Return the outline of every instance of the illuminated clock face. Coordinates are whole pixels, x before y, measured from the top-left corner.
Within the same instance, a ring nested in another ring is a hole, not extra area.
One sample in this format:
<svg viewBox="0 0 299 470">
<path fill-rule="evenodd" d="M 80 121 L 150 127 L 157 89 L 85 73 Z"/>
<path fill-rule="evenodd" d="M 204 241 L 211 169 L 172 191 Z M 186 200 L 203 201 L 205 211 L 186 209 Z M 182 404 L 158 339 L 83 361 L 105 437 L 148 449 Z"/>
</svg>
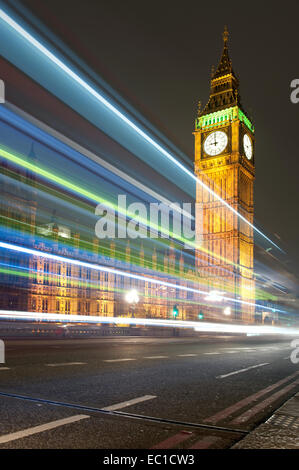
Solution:
<svg viewBox="0 0 299 470">
<path fill-rule="evenodd" d="M 221 131 L 216 131 L 209 134 L 204 143 L 204 149 L 205 151 L 208 155 L 213 156 L 220 154 L 226 147 L 228 142 L 228 138 L 226 133 Z"/>
<path fill-rule="evenodd" d="M 253 149 L 252 142 L 248 134 L 245 134 L 243 138 L 243 145 L 245 154 L 248 160 L 251 160 L 253 152 Z"/>
</svg>

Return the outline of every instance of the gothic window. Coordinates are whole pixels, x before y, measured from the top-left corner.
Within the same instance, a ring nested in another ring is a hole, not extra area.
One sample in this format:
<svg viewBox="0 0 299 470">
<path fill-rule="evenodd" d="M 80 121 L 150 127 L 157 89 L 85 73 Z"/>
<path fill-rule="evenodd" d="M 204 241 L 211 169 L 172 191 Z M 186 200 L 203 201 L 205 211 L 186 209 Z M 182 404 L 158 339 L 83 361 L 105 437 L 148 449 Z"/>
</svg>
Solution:
<svg viewBox="0 0 299 470">
<path fill-rule="evenodd" d="M 43 312 L 47 312 L 48 308 L 48 301 L 47 299 L 43 299 L 42 302 L 42 310 Z"/>
<path fill-rule="evenodd" d="M 45 262 L 44 265 L 44 285 L 49 285 L 49 262 Z"/>
<path fill-rule="evenodd" d="M 57 267 L 57 284 L 58 286 L 61 285 L 61 267 L 59 264 Z"/>
<path fill-rule="evenodd" d="M 67 282 L 67 286 L 70 287 L 71 285 L 71 266 L 67 266 L 66 269 Z"/>
</svg>

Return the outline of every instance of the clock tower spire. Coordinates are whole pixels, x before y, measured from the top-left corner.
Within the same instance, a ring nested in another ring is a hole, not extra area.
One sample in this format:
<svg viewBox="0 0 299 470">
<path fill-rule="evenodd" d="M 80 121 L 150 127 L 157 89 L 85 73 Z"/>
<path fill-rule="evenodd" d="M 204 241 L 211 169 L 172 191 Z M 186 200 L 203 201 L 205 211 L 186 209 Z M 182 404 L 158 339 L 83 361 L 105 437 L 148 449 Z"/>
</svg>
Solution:
<svg viewBox="0 0 299 470">
<path fill-rule="evenodd" d="M 249 322 L 254 320 L 254 308 L 249 304 L 254 302 L 253 255 L 253 208 L 254 154 L 254 126 L 241 106 L 238 79 L 234 72 L 228 50 L 229 33 L 225 26 L 223 36 L 223 51 L 217 68 L 212 73 L 210 95 L 205 107 L 199 108 L 195 124 L 195 175 L 210 189 L 204 189 L 203 185 L 197 184 L 196 197 L 197 207 L 202 216 L 197 218 L 196 231 L 198 246 L 196 253 L 196 264 L 201 284 L 207 291 L 216 290 L 236 300 L 230 305 L 231 317 L 223 317 L 222 309 L 206 306 L 205 318 L 211 319 L 215 318 L 219 319 L 218 313 L 224 318 L 233 318 Z M 230 206 L 242 215 L 250 224 L 241 219 L 231 210 Z M 212 191 L 221 197 L 226 204 L 218 200 L 211 192 Z"/>
<path fill-rule="evenodd" d="M 223 42 L 224 42 L 222 55 L 217 68 L 212 71 L 210 96 L 207 104 L 199 115 L 202 115 L 221 110 L 233 106 L 237 106 L 241 107 L 239 91 L 239 81 L 232 68 L 232 62 L 229 56 L 228 47 L 228 41 L 229 35 L 226 25 L 223 34 Z"/>
</svg>

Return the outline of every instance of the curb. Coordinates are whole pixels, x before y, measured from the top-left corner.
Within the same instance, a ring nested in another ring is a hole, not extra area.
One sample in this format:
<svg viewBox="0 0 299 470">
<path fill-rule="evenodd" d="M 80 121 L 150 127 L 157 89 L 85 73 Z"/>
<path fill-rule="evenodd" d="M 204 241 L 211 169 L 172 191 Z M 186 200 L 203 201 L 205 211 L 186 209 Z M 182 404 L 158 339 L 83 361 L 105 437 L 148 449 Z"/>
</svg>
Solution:
<svg viewBox="0 0 299 470">
<path fill-rule="evenodd" d="M 231 448 L 234 449 L 299 449 L 299 391 L 294 396 L 287 401 L 264 423 L 259 426 Z"/>
</svg>

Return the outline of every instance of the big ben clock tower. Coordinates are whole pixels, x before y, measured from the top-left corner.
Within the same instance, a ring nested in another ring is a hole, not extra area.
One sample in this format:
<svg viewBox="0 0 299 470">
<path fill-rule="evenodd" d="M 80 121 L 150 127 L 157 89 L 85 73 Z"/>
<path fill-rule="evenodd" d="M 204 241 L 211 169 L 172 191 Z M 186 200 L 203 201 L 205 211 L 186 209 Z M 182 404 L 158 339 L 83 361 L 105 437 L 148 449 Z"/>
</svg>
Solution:
<svg viewBox="0 0 299 470">
<path fill-rule="evenodd" d="M 254 307 L 250 304 L 254 302 L 253 253 L 253 212 L 254 152 L 254 127 L 242 107 L 240 100 L 238 80 L 232 68 L 232 64 L 228 53 L 228 32 L 226 27 L 223 34 L 224 45 L 222 55 L 217 69 L 212 71 L 210 96 L 207 105 L 201 110 L 199 106 L 195 127 L 195 174 L 206 186 L 197 183 L 196 198 L 198 214 L 196 229 L 198 247 L 196 251 L 196 264 L 201 286 L 208 292 L 217 291 L 217 302 L 213 303 L 213 295 L 207 295 L 205 316 L 208 320 L 224 318 L 231 321 L 253 322 L 254 318 Z M 224 203 L 212 194 L 212 191 L 222 198 Z M 225 301 L 223 297 L 230 297 L 234 302 Z M 237 211 L 243 217 L 238 217 Z"/>
</svg>

